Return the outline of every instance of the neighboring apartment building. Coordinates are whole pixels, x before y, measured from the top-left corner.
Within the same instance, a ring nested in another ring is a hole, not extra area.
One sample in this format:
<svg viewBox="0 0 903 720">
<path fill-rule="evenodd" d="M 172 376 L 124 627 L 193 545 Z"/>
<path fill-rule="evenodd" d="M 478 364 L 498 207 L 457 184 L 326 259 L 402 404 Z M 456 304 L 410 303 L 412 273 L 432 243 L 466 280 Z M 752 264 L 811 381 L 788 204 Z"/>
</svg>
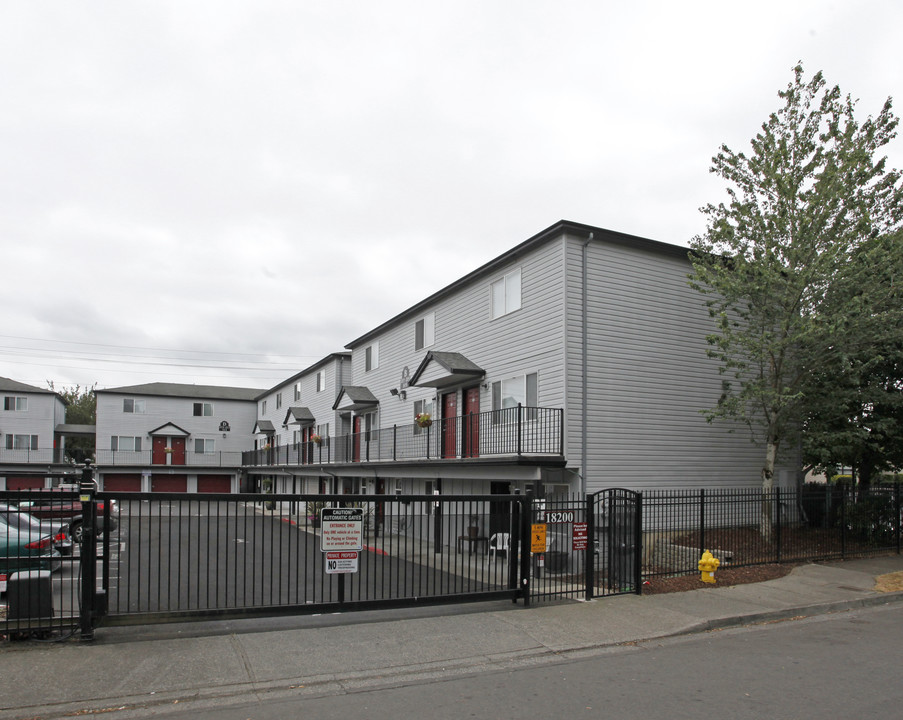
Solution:
<svg viewBox="0 0 903 720">
<path fill-rule="evenodd" d="M 617 487 L 638 489 L 756 485 L 763 456 L 744 433 L 729 434 L 724 424 L 708 424 L 699 411 L 715 404 L 721 392 L 721 375 L 706 351 L 711 322 L 701 296 L 688 286 L 688 249 L 562 220 L 351 342 L 351 379 L 337 390 L 332 433 L 314 456 L 304 459 L 309 473 L 330 479 L 329 486 L 344 492 L 507 492 L 531 490 L 545 495 Z M 263 466 L 291 473 L 292 460 L 277 447 L 275 453 L 253 455 L 246 464 L 255 473 Z M 785 464 L 778 481 L 787 484 L 796 479 Z M 426 412 L 431 424 L 416 421 Z"/>
<path fill-rule="evenodd" d="M 0 378 L 0 470 L 0 488 L 10 490 L 45 486 L 44 479 L 27 474 L 57 466 L 62 466 L 64 461 L 65 401 L 53 391 L 32 386 L 6 378 Z"/>
<path fill-rule="evenodd" d="M 97 478 L 101 489 L 110 491 L 175 492 L 238 492 L 240 487 L 242 451 L 248 450 L 257 415 L 257 399 L 261 389 L 162 383 L 150 383 L 143 385 L 97 390 L 96 451 Z"/>
</svg>

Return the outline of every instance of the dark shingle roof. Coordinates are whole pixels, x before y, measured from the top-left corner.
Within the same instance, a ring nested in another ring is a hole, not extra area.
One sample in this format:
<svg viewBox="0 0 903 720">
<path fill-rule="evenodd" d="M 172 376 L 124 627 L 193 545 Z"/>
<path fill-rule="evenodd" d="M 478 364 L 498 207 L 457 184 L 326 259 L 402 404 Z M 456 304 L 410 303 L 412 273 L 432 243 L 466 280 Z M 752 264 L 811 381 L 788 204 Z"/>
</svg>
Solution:
<svg viewBox="0 0 903 720">
<path fill-rule="evenodd" d="M 156 382 L 147 384 L 95 390 L 99 393 L 108 393 L 202 399 L 253 401 L 261 394 L 261 388 L 245 388 Z"/>
</svg>

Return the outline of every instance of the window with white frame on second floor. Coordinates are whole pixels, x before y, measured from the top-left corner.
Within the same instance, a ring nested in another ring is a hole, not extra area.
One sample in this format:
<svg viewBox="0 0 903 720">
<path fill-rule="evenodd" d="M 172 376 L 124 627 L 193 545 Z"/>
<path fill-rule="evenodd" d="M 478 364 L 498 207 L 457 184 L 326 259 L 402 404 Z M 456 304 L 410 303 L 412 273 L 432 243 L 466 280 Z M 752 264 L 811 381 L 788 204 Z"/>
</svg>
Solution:
<svg viewBox="0 0 903 720">
<path fill-rule="evenodd" d="M 139 452 L 142 448 L 142 438 L 133 436 L 111 436 L 111 451 L 130 451 Z"/>
<path fill-rule="evenodd" d="M 195 438 L 195 448 L 194 450 L 196 454 L 215 454 L 215 439 L 207 439 Z"/>
<path fill-rule="evenodd" d="M 214 407 L 213 403 L 202 402 L 193 403 L 193 416 L 214 416 Z"/>
<path fill-rule="evenodd" d="M 4 405 L 3 409 L 7 411 L 27 412 L 28 408 L 28 400 L 27 396 L 4 396 Z"/>
<path fill-rule="evenodd" d="M 329 437 L 330 425 L 329 423 L 324 423 L 316 425 L 316 434 L 325 439 L 325 438 Z"/>
<path fill-rule="evenodd" d="M 365 371 L 370 371 L 379 367 L 379 347 L 378 342 L 375 342 L 365 349 Z"/>
<path fill-rule="evenodd" d="M 426 347 L 432 346 L 435 342 L 435 313 L 431 312 L 415 322 L 415 350 L 420 350 Z"/>
<path fill-rule="evenodd" d="M 39 450 L 39 436 L 26 434 L 6 434 L 6 450 Z"/>
<path fill-rule="evenodd" d="M 123 413 L 145 414 L 146 410 L 145 400 L 141 399 L 125 398 L 123 400 Z"/>
<path fill-rule="evenodd" d="M 494 319 L 515 311 L 521 308 L 521 270 L 518 269 L 508 273 L 491 284 L 491 317 Z"/>
<path fill-rule="evenodd" d="M 493 422 L 497 423 L 501 421 L 513 421 L 516 417 L 510 413 L 500 413 L 494 411 L 502 411 L 515 408 L 519 405 L 528 408 L 523 419 L 536 420 L 536 408 L 538 404 L 538 377 L 535 372 L 498 381 L 492 382 L 492 398 Z"/>
<path fill-rule="evenodd" d="M 282 405 L 282 394 L 281 392 L 276 394 L 276 410 L 281 409 Z"/>
<path fill-rule="evenodd" d="M 318 371 L 316 377 L 316 391 L 321 392 L 326 389 L 325 376 L 325 371 Z"/>
<path fill-rule="evenodd" d="M 414 401 L 413 406 L 414 425 L 413 430 L 413 435 L 418 435 L 426 432 L 425 426 L 421 426 L 417 421 L 418 416 L 425 414 L 429 414 L 432 419 L 434 416 L 434 407 L 433 398 Z"/>
<path fill-rule="evenodd" d="M 294 401 L 300 401 L 301 397 L 301 382 L 295 383 L 293 390 L 294 394 L 293 396 Z"/>
</svg>

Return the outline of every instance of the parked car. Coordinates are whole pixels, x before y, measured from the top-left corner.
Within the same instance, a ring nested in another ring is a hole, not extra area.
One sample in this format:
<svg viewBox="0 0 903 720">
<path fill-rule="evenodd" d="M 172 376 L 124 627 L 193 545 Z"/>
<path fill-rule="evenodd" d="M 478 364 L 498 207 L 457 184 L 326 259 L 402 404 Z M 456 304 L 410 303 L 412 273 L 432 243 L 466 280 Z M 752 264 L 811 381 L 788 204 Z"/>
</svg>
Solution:
<svg viewBox="0 0 903 720">
<path fill-rule="evenodd" d="M 70 536 L 69 522 L 47 519 L 42 520 L 31 515 L 25 509 L 5 503 L 0 503 L 0 521 L 17 528 L 51 536 L 55 548 L 63 555 L 72 555 L 73 542 Z"/>
<path fill-rule="evenodd" d="M 23 530 L 0 521 L 0 593 L 6 593 L 9 574 L 28 570 L 58 570 L 61 566 L 60 553 L 54 548 L 51 536 L 28 530 Z"/>
<path fill-rule="evenodd" d="M 55 488 L 47 489 L 23 491 L 19 496 L 18 507 L 36 518 L 43 520 L 47 519 L 64 520 L 69 523 L 69 534 L 73 542 L 80 543 L 82 536 L 82 519 L 83 513 L 82 504 L 78 497 L 77 492 Z M 103 531 L 103 525 L 104 501 L 97 501 L 95 505 L 97 518 L 96 531 L 100 535 Z M 118 526 L 117 502 L 112 499 L 110 510 L 110 530 L 115 531 Z"/>
</svg>

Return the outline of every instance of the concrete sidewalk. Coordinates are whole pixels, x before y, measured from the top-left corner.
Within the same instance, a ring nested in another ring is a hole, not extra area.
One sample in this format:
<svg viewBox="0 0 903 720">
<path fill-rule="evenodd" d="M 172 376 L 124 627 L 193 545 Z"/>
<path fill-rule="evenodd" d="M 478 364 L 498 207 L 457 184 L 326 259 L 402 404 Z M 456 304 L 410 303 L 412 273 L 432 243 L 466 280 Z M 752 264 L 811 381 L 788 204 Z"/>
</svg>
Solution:
<svg viewBox="0 0 903 720">
<path fill-rule="evenodd" d="M 903 555 L 877 558 L 800 566 L 783 578 L 762 583 L 649 596 L 628 595 L 583 603 L 564 603 L 524 609 L 509 602 L 462 606 L 284 618 L 99 629 L 94 643 L 6 643 L 0 647 L 0 718 L 49 718 L 110 711 L 117 718 L 145 716 L 150 705 L 160 713 L 250 700 L 256 696 L 318 695 L 342 693 L 356 689 L 520 667 L 595 652 L 616 645 L 706 630 L 902 602 L 903 592 L 881 593 L 874 589 L 877 576 L 903 571 Z"/>
</svg>

